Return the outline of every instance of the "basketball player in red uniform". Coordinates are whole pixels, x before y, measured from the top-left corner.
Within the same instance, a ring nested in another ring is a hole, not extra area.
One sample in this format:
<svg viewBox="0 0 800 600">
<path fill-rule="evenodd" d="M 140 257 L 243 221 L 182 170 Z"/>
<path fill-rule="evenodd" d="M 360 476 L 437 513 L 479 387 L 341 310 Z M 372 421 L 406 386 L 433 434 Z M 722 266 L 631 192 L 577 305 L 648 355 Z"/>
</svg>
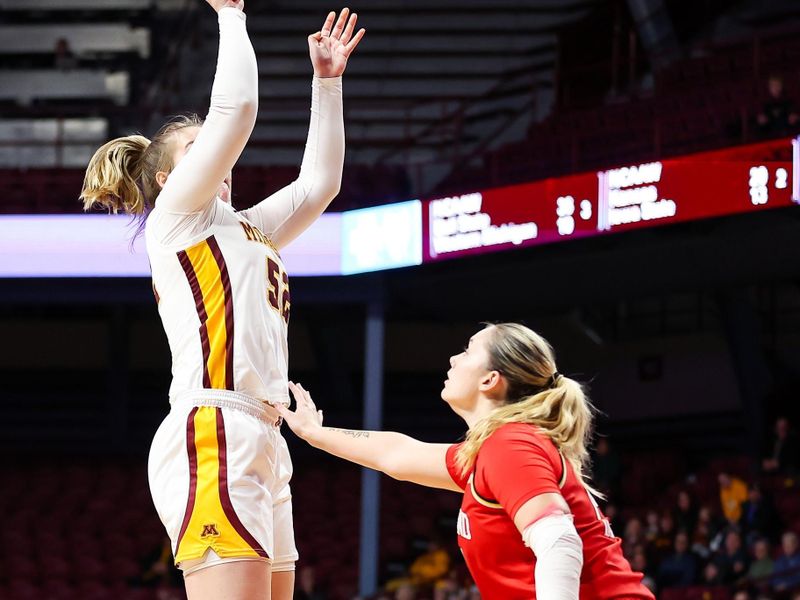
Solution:
<svg viewBox="0 0 800 600">
<path fill-rule="evenodd" d="M 642 574 L 633 572 L 622 553 L 621 546 L 596 503 L 583 473 L 588 459 L 587 445 L 592 427 L 592 408 L 579 383 L 558 373 L 553 352 L 545 340 L 522 324 L 492 324 L 473 336 L 464 351 L 450 358 L 451 366 L 441 396 L 469 426 L 465 441 L 457 445 L 424 443 L 399 433 L 343 430 L 322 426 L 322 415 L 301 385 L 289 384 L 298 406 L 294 412 L 282 406 L 278 409 L 295 433 L 320 449 L 399 479 L 464 493 L 458 520 L 458 542 L 484 600 L 561 600 L 654 599 L 642 582 Z"/>
</svg>

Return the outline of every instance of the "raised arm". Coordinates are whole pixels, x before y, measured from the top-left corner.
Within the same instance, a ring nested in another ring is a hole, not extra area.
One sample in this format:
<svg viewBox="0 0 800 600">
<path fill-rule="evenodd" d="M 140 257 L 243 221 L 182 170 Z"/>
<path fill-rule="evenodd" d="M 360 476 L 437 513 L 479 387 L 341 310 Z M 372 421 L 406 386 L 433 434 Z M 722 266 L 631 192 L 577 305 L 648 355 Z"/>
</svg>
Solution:
<svg viewBox="0 0 800 600">
<path fill-rule="evenodd" d="M 216 72 L 211 92 L 211 102 L 207 117 L 191 147 L 169 175 L 158 198 L 158 206 L 170 212 L 189 213 L 200 211 L 213 200 L 221 184 L 238 159 L 254 127 L 258 106 L 258 74 L 254 50 L 247 34 L 243 0 L 207 0 L 218 12 L 220 39 Z"/>
<path fill-rule="evenodd" d="M 366 467 L 380 471 L 398 480 L 408 481 L 430 487 L 462 492 L 449 475 L 446 465 L 446 453 L 449 445 L 425 443 L 400 433 L 341 429 L 322 426 L 322 411 L 317 410 L 308 392 L 299 385 L 289 383 L 297 405 L 295 412 L 279 404 L 276 408 L 296 434 L 313 446 L 339 457 Z"/>
<path fill-rule="evenodd" d="M 303 232 L 321 215 L 338 193 L 341 185 L 345 146 L 342 97 L 342 76 L 349 57 L 365 33 L 363 28 L 354 35 L 357 15 L 353 13 L 348 20 L 349 10 L 344 8 L 334 26 L 335 13 L 329 13 L 322 29 L 308 37 L 310 55 L 314 71 L 310 125 L 300 173 L 296 180 L 251 208 L 241 212 L 245 217 L 252 221 L 267 234 L 278 248 L 285 247 Z"/>
</svg>

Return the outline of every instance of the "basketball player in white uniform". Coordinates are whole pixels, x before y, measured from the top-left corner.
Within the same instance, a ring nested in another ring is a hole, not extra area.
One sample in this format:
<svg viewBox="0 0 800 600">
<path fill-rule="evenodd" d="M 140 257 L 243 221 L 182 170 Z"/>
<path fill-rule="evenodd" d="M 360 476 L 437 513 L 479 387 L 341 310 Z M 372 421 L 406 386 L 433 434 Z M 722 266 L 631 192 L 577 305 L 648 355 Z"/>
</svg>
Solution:
<svg viewBox="0 0 800 600">
<path fill-rule="evenodd" d="M 98 206 L 139 216 L 143 221 L 158 308 L 172 353 L 171 410 L 154 437 L 149 460 L 149 480 L 154 503 L 171 539 L 176 562 L 183 571 L 189 600 L 292 598 L 296 554 L 289 483 L 292 467 L 274 404 L 288 404 L 287 327 L 291 309 L 290 282 L 278 252 L 316 220 L 339 191 L 344 155 L 344 137 L 341 80 L 348 58 L 365 33 L 363 29 L 354 34 L 356 15 L 330 13 L 321 30 L 308 38 L 314 72 L 310 127 L 299 179 L 248 210 L 237 212 L 231 207 L 231 171 L 255 124 L 258 99 L 256 58 L 247 34 L 242 0 L 206 0 L 218 11 L 220 32 L 219 56 L 207 120 L 185 118 L 169 123 L 150 141 L 138 135 L 112 140 L 97 151 L 88 168 L 82 194 L 85 207 Z"/>
</svg>

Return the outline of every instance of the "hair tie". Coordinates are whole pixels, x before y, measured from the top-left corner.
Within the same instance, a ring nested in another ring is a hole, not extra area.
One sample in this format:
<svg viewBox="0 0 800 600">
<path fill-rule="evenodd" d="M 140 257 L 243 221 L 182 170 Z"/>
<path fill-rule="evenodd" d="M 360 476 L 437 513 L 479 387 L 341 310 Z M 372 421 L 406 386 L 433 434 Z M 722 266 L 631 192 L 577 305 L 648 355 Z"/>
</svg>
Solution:
<svg viewBox="0 0 800 600">
<path fill-rule="evenodd" d="M 559 380 L 562 376 L 558 371 L 554 371 L 552 375 L 550 377 L 548 383 L 548 388 L 555 388 Z"/>
</svg>

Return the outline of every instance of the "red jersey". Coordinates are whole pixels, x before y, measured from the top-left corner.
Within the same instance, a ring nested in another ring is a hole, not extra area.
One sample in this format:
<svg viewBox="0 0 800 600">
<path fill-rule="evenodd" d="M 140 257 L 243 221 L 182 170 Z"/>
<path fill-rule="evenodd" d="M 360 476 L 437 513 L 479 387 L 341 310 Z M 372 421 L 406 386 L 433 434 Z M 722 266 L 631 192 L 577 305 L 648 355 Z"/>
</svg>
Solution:
<svg viewBox="0 0 800 600">
<path fill-rule="evenodd" d="M 514 423 L 502 426 L 481 445 L 473 470 L 464 477 L 456 465 L 455 456 L 460 444 L 451 446 L 447 453 L 447 468 L 452 478 L 464 492 L 458 523 L 458 540 L 467 564 L 484 600 L 530 600 L 536 597 L 534 575 L 536 557 L 525 544 L 512 519 L 523 504 L 539 494 L 552 492 L 561 494 L 569 505 L 577 531 L 583 542 L 583 564 L 580 593 L 581 600 L 634 599 L 654 600 L 654 595 L 641 583 L 642 575 L 633 571 L 622 553 L 620 539 L 614 536 L 608 522 L 580 479 L 549 438 L 538 432 L 536 426 Z"/>
</svg>

